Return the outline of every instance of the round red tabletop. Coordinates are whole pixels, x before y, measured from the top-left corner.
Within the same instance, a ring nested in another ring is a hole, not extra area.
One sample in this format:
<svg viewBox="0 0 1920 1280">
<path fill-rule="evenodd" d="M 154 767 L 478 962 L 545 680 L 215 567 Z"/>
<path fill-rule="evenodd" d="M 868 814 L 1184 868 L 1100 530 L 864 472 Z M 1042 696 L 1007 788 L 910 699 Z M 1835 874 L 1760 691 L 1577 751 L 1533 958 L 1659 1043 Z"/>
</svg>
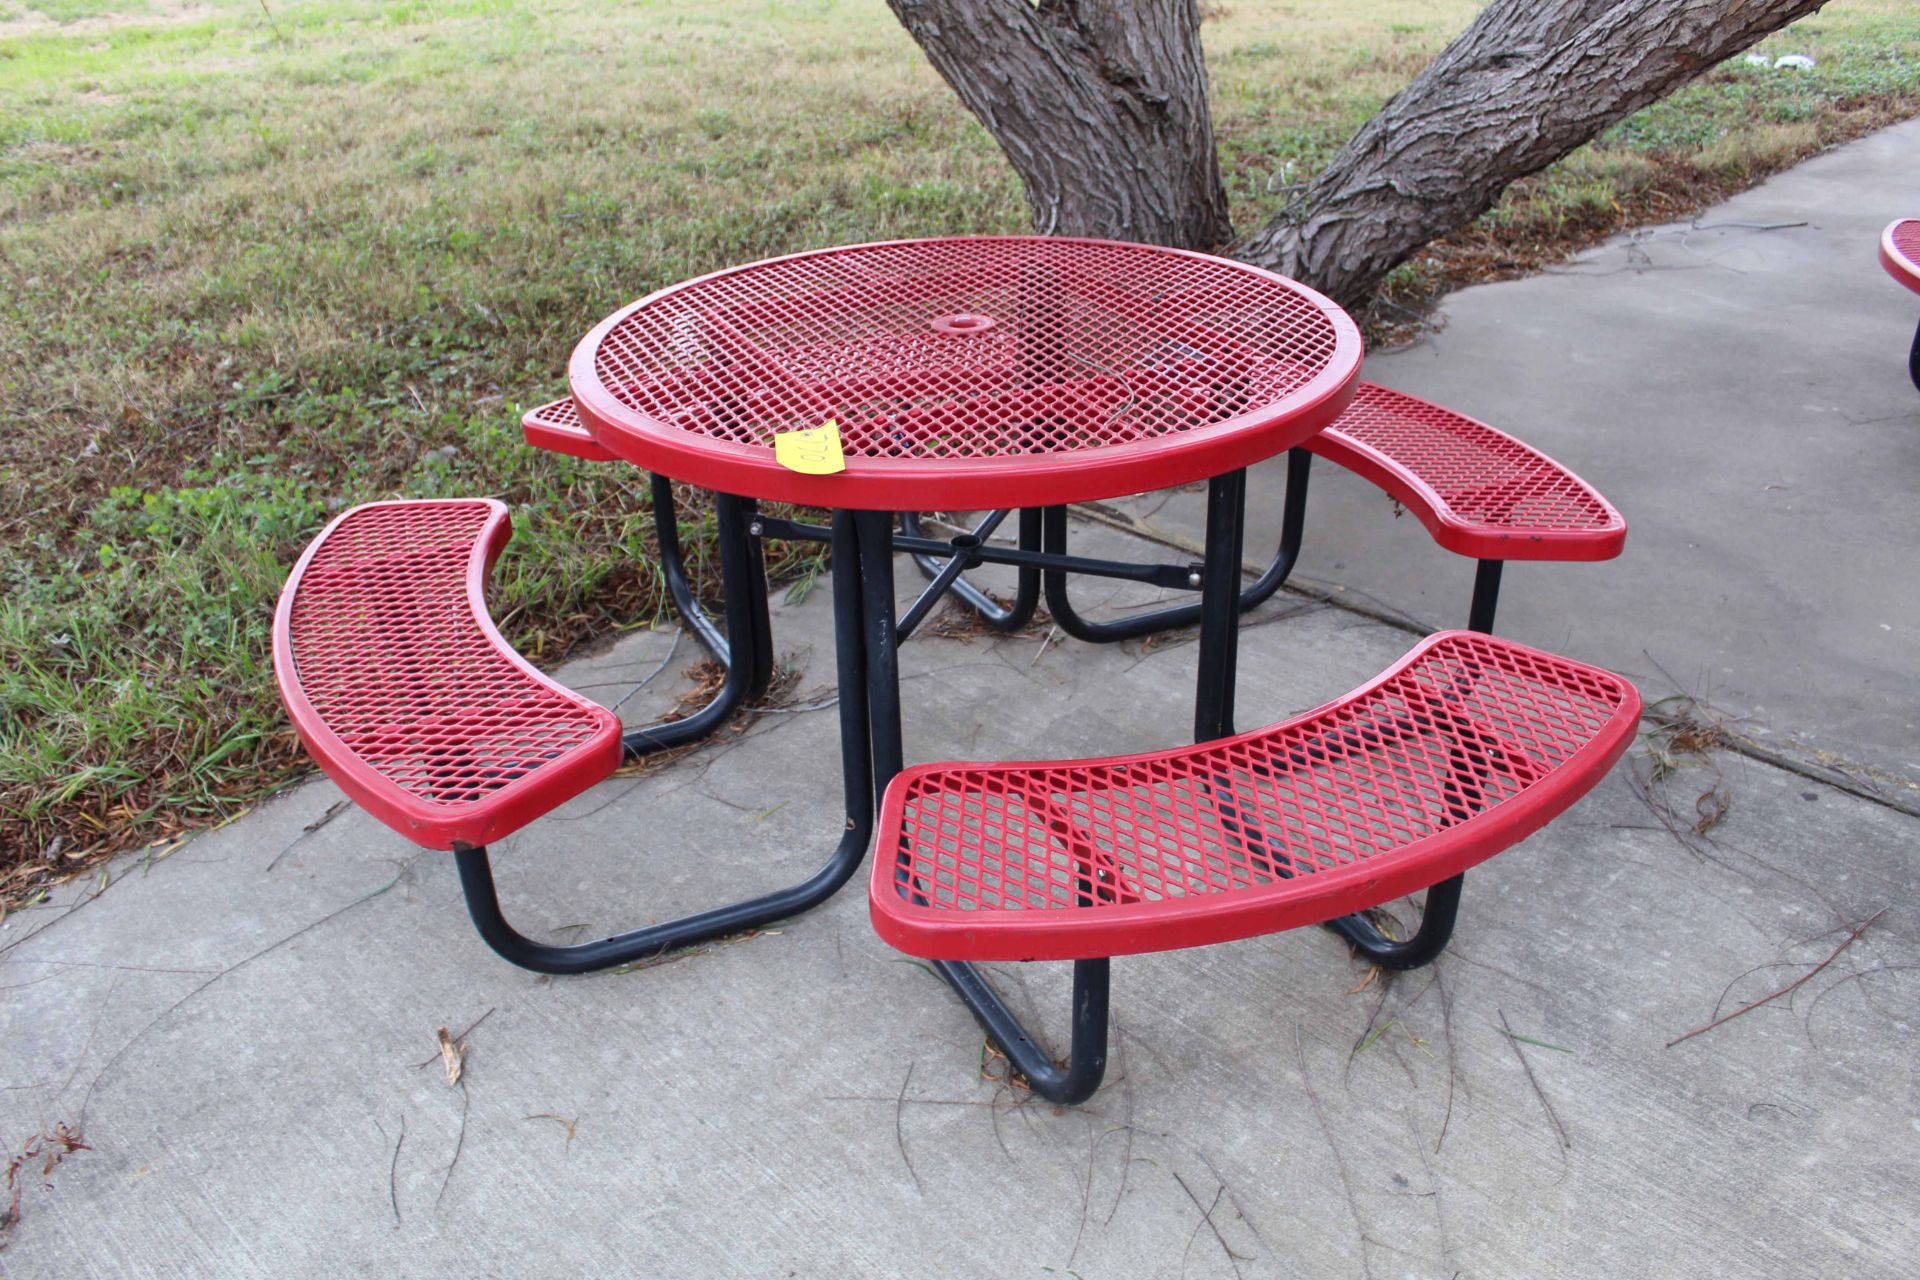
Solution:
<svg viewBox="0 0 1920 1280">
<path fill-rule="evenodd" d="M 616 312 L 583 339 L 569 361 L 570 388 L 585 425 L 605 448 L 652 471 L 723 493 L 823 507 L 886 510 L 978 509 L 1056 504 L 1165 488 L 1243 467 L 1298 445 L 1333 420 L 1353 395 L 1363 347 L 1351 317 L 1321 294 L 1268 271 L 1210 255 L 1128 243 L 1067 238 L 981 237 L 877 243 L 804 253 L 729 269 L 660 290 Z M 793 472 L 775 460 L 774 433 L 819 427 L 831 419 L 840 427 L 846 470 L 829 476 Z"/>
</svg>

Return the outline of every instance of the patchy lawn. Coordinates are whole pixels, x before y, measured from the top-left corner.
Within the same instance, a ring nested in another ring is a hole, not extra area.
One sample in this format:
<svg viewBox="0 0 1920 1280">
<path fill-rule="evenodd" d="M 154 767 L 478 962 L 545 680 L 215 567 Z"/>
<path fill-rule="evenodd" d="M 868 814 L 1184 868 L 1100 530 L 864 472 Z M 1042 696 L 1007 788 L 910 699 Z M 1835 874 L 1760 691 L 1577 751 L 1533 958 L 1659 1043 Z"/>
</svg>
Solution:
<svg viewBox="0 0 1920 1280">
<path fill-rule="evenodd" d="M 283 568 L 330 511 L 379 496 L 491 493 L 514 505 L 518 537 L 498 568 L 493 596 L 505 630 L 535 658 L 550 662 L 583 639 L 654 619 L 663 605 L 637 473 L 530 452 L 517 439 L 520 407 L 556 395 L 572 341 L 612 307 L 676 278 L 755 257 L 853 239 L 1022 229 L 1024 204 L 1005 164 L 877 0 L 768 0 L 560 7 L 512 1 L 0 0 L 0 686 L 0 908 L 106 854 L 226 820 L 303 768 L 272 692 L 265 638 Z M 1396 272 L 1393 297 L 1422 298 L 1461 280 L 1526 269 L 1630 221 L 1673 216 L 1832 142 L 1920 110 L 1920 18 L 1904 0 L 1846 0 L 1762 46 L 1816 57 L 1813 72 L 1762 70 L 1736 60 L 1511 193 L 1496 212 Z M 1468 20 L 1477 5 L 1242 1 L 1212 13 L 1206 29 L 1226 171 L 1243 225 L 1273 208 Z M 698 556 L 705 513 L 691 507 L 687 537 Z"/>
</svg>

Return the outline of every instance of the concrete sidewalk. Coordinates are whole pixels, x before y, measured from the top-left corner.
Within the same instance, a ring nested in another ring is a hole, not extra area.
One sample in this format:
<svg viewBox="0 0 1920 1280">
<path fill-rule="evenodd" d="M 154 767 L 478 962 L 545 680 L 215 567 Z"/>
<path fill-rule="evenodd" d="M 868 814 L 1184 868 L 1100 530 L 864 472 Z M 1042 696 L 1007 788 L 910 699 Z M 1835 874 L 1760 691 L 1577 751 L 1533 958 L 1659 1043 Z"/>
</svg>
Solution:
<svg viewBox="0 0 1920 1280">
<path fill-rule="evenodd" d="M 1470 876 L 1455 945 L 1435 967 L 1381 983 L 1318 929 L 1114 964 L 1115 1060 L 1089 1106 L 1058 1114 L 983 1076 L 980 1033 L 940 982 L 878 941 L 865 919 L 864 881 L 787 926 L 627 973 L 546 980 L 497 961 L 467 926 L 450 860 L 413 849 L 317 780 L 154 863 L 123 860 L 106 892 L 78 884 L 0 930 L 0 1135 L 10 1149 L 66 1123 L 87 1141 L 45 1180 L 33 1161 L 0 1277 L 727 1276 L 1908 1277 L 1920 1252 L 1920 875 L 1899 779 L 1912 763 L 1914 600 L 1900 565 L 1917 532 L 1906 503 L 1920 472 L 1920 399 L 1903 380 L 1912 298 L 1866 272 L 1897 174 L 1920 164 L 1920 125 L 1906 125 L 1819 160 L 1699 220 L 1814 224 L 1720 242 L 1738 269 L 1613 270 L 1635 253 L 1692 255 L 1715 231 L 1637 236 L 1552 277 L 1459 294 L 1432 346 L 1376 360 L 1372 374 L 1513 428 L 1594 478 L 1634 523 L 1627 558 L 1607 566 L 1523 566 L 1510 573 L 1502 631 L 1622 667 L 1659 697 L 1662 669 L 1831 757 L 1785 768 L 1726 752 L 1652 784 L 1642 748 L 1567 817 Z M 775 632 L 801 676 L 791 704 L 701 752 L 598 787 L 498 849 L 502 897 L 526 932 L 560 940 L 610 931 L 798 880 L 819 864 L 840 829 L 828 598 L 778 606 Z M 1011 638 L 921 635 L 903 650 L 909 759 L 1105 754 L 1177 741 L 1190 717 L 1193 646 L 1051 643 L 1044 629 Z M 1415 618 L 1458 621 L 1472 573 L 1369 491 L 1319 469 L 1305 572 Z M 1240 721 L 1251 726 L 1324 701 L 1375 674 L 1413 642 L 1407 631 L 1330 604 L 1283 596 L 1254 617 L 1242 643 Z M 669 706 L 695 653 L 689 640 L 651 685 L 673 637 L 647 632 L 559 674 L 639 724 Z M 1775 279 L 1806 369 L 1760 344 L 1756 279 L 1789 243 L 1809 262 L 1867 263 Z M 1064 1029 L 1066 965 L 1000 966 L 1002 987 L 1050 1035 Z M 447 1085 L 437 1028 L 470 1029 L 463 1082 Z M 1690 832 L 1699 796 L 1718 792 L 1731 808 L 1705 837 Z M 1794 992 L 1681 1043 L 1669 1042 L 1806 977 Z M 1815 778 L 1836 759 L 1855 772 L 1852 793 Z M 1084 524 L 1081 546 L 1115 550 L 1119 534 Z M 1178 536 L 1182 497 L 1152 514 Z"/>
<path fill-rule="evenodd" d="M 1499 631 L 1633 674 L 1653 697 L 1685 690 L 1741 718 L 1743 731 L 1807 764 L 1829 769 L 1920 813 L 1920 400 L 1905 371 L 1919 306 L 1877 263 L 1877 236 L 1888 222 L 1919 210 L 1920 121 L 1911 121 L 1817 158 L 1687 222 L 1635 232 L 1532 279 L 1467 289 L 1446 298 L 1440 330 L 1411 348 L 1369 357 L 1365 376 L 1484 419 L 1556 457 L 1608 494 L 1630 523 L 1625 555 L 1604 565 L 1514 565 L 1507 570 Z M 1437 547 L 1413 518 L 1391 519 L 1391 501 L 1367 482 L 1331 466 L 1316 466 L 1298 577 L 1432 627 L 1464 624 L 1472 567 Z M 1248 554 L 1270 554 L 1277 542 L 1285 464 L 1269 463 L 1255 485 Z M 1167 537 L 1197 537 L 1201 501 L 1193 495 L 1131 505 Z"/>
</svg>

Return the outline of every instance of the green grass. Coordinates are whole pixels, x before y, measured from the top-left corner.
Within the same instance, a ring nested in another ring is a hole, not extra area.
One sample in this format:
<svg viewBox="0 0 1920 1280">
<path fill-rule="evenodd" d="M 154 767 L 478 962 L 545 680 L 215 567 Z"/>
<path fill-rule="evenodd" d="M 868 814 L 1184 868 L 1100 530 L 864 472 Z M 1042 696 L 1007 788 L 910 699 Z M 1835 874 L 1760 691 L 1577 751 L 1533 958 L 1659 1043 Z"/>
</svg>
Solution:
<svg viewBox="0 0 1920 1280">
<path fill-rule="evenodd" d="M 229 816 L 300 769 L 266 667 L 266 631 L 283 568 L 330 511 L 379 496 L 488 493 L 514 505 L 518 535 L 497 570 L 492 599 L 508 633 L 542 661 L 590 635 L 653 618 L 662 604 L 638 473 L 535 453 L 518 442 L 518 408 L 556 395 L 571 343 L 609 309 L 662 284 L 727 264 L 809 246 L 880 237 L 1022 229 L 1025 208 L 1010 170 L 877 0 L 644 0 L 567 8 L 508 0 L 277 3 L 254 0 L 0 0 L 0 895 L 45 873 L 41 855 L 58 840 L 55 865 Z M 1272 209 L 1470 18 L 1476 4 L 1249 0 L 1206 25 L 1223 159 L 1242 225 Z M 1489 227 L 1616 206 L 1646 175 L 1679 154 L 1757 170 L 1817 138 L 1831 114 L 1870 99 L 1920 107 L 1920 19 L 1892 0 L 1847 0 L 1765 46 L 1821 59 L 1808 76 L 1726 69 L 1618 129 L 1490 215 Z M 687 540 L 704 547 L 696 508 Z"/>
</svg>

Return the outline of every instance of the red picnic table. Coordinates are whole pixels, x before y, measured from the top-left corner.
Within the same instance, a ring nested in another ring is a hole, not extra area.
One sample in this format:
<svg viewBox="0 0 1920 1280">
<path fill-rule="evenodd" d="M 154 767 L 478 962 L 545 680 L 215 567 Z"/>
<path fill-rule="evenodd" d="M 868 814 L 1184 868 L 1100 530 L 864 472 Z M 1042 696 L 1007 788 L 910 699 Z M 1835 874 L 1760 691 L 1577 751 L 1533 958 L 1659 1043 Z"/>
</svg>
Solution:
<svg viewBox="0 0 1920 1280">
<path fill-rule="evenodd" d="M 622 459 L 651 471 L 670 576 L 679 576 L 667 477 L 714 491 L 728 616 L 724 637 L 698 612 L 688 620 L 729 658 L 731 686 L 763 684 L 773 656 L 759 546 L 767 537 L 831 543 L 845 828 L 825 867 L 791 889 L 595 942 L 562 947 L 525 938 L 506 923 L 495 896 L 485 842 L 506 833 L 490 818 L 512 792 L 514 826 L 578 793 L 584 776 L 661 742 L 663 729 L 631 730 L 579 699 L 583 743 L 460 757 L 456 803 L 422 801 L 415 776 L 363 767 L 351 740 L 332 731 L 300 658 L 303 607 L 337 647 L 341 612 L 364 609 L 348 571 L 337 578 L 344 606 L 307 597 L 332 541 L 368 557 L 350 513 L 315 541 L 288 584 L 276 637 L 283 692 L 314 754 L 417 840 L 454 850 L 473 919 L 490 945 L 515 963 L 558 973 L 597 968 L 778 920 L 826 899 L 849 878 L 878 832 L 870 897 L 875 928 L 894 945 L 931 959 L 1036 1092 L 1069 1103 L 1090 1096 L 1104 1072 L 1110 958 L 1328 922 L 1377 963 L 1408 967 L 1432 959 L 1450 936 L 1463 870 L 1533 832 L 1588 790 L 1632 740 L 1639 699 L 1613 674 L 1476 632 L 1440 632 L 1366 687 L 1279 725 L 1236 735 L 1233 723 L 1247 466 L 1314 442 L 1360 392 L 1361 337 L 1345 311 L 1315 291 L 1263 269 L 1199 253 L 1094 239 L 991 237 L 894 242 L 815 251 L 737 267 L 662 289 L 614 313 L 580 341 L 569 364 L 570 402 L 528 416 L 529 440 L 581 456 Z M 1193 744 L 1111 760 L 905 766 L 897 647 L 970 567 L 1016 566 L 1023 598 L 996 621 L 1017 626 L 1032 612 L 1035 580 L 1089 574 L 1199 591 L 1199 604 L 1174 621 L 1199 621 Z M 1593 559 L 1616 551 L 1625 526 L 1597 494 L 1511 438 L 1453 414 L 1446 427 L 1507 469 L 1501 482 L 1405 489 L 1439 536 L 1478 537 L 1479 556 Z M 1038 517 L 1073 503 L 1207 481 L 1203 562 L 1137 565 L 1070 555 Z M 1017 1022 L 973 961 L 1073 959 L 1073 1050 L 1063 1067 Z M 504 539 L 504 510 L 473 502 L 472 558 L 437 580 L 468 605 L 504 664 L 553 691 L 490 631 L 481 592 L 487 565 Z M 1395 943 L 1356 912 L 1431 885 L 1421 931 Z M 974 531 L 935 540 L 897 512 L 991 511 Z M 445 708 L 473 733 L 523 714 L 498 693 Z M 904 613 L 895 606 L 895 552 L 922 556 L 934 580 Z M 1366 421 L 1401 422 L 1436 407 L 1370 388 Z M 1324 447 L 1386 474 L 1384 444 L 1330 434 Z M 1573 555 L 1559 526 L 1528 516 L 1542 504 L 1585 522 Z M 826 524 L 772 516 L 761 501 L 830 510 Z M 990 539 L 1010 508 L 1023 509 L 1018 546 Z M 1471 525 L 1447 509 L 1449 500 L 1497 503 Z M 389 609 L 410 607 L 419 583 L 386 590 Z"/>
</svg>

